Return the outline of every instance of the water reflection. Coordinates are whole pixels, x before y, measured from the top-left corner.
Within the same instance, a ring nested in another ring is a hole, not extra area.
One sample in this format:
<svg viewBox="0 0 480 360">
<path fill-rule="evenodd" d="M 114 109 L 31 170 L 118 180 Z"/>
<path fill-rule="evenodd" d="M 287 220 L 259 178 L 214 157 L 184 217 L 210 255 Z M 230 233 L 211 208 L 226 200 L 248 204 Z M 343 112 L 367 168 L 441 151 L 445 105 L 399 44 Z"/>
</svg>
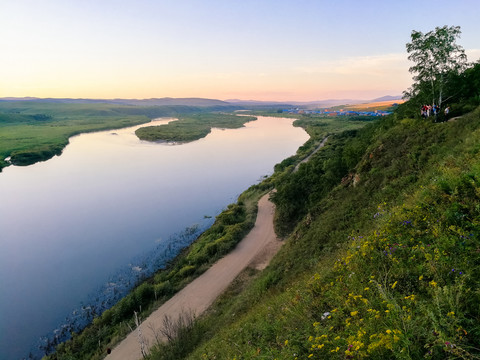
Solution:
<svg viewBox="0 0 480 360">
<path fill-rule="evenodd" d="M 27 167 L 7 167 L 0 176 L 1 217 L 0 222 L 2 249 L 0 256 L 0 287 L 9 290 L 0 292 L 0 358 L 8 360 L 24 356 L 35 339 L 57 327 L 81 304 L 87 304 L 98 289 L 106 289 L 104 285 L 120 282 L 113 274 L 134 272 L 135 262 L 161 246 L 172 247 L 184 246 L 176 235 L 196 224 L 200 230 L 214 220 L 204 216 L 215 216 L 244 190 L 263 176 L 272 173 L 274 164 L 295 153 L 296 149 L 307 140 L 307 134 L 301 129 L 292 127 L 292 120 L 262 117 L 242 128 L 233 130 L 213 129 L 208 136 L 197 141 L 181 145 L 140 141 L 134 134 L 136 127 L 126 129 L 79 135 L 73 138 L 61 156 Z"/>
</svg>

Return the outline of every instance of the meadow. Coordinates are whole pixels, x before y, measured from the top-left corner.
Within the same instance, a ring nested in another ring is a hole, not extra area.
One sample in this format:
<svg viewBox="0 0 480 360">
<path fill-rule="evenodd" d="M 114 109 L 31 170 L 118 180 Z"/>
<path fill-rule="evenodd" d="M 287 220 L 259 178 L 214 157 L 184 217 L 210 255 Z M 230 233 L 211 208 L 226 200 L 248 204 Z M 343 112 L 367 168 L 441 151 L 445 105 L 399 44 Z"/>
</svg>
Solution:
<svg viewBox="0 0 480 360">
<path fill-rule="evenodd" d="M 195 113 L 200 114 L 228 108 L 224 107 L 203 107 L 178 105 L 152 106 L 119 105 L 110 103 L 65 103 L 26 101 L 0 101 L 0 170 L 10 164 L 4 159 L 9 157 L 12 164 L 19 165 L 29 165 L 39 161 L 45 161 L 56 155 L 60 155 L 63 149 L 68 143 L 69 137 L 82 133 L 96 131 L 116 129 L 146 123 L 155 118 L 162 117 L 177 117 Z"/>
</svg>

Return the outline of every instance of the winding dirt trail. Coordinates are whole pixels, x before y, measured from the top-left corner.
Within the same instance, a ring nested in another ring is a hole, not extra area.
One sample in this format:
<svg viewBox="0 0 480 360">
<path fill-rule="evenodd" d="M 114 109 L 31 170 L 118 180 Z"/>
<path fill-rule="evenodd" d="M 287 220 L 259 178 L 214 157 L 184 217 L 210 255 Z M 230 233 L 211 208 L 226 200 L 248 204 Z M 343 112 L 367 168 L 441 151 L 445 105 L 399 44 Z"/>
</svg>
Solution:
<svg viewBox="0 0 480 360">
<path fill-rule="evenodd" d="M 297 164 L 293 172 L 299 171 L 298 170 L 301 164 L 308 162 L 312 156 L 320 150 L 326 143 L 328 139 L 328 137 L 327 135 L 312 153 L 310 154 L 304 159 Z"/>
<path fill-rule="evenodd" d="M 234 250 L 211 266 L 211 268 L 193 281 L 149 316 L 140 326 L 140 332 L 136 329 L 114 348 L 111 354 L 106 357 L 107 360 L 137 360 L 142 359 L 142 352 L 140 342 L 140 336 L 145 344 L 144 351 L 148 352 L 149 348 L 155 344 L 157 340 L 163 341 L 167 340 L 163 336 L 159 335 L 166 315 L 175 321 L 181 313 L 190 312 L 197 316 L 201 315 L 230 284 L 240 272 L 250 265 L 260 269 L 264 268 L 279 249 L 282 244 L 275 234 L 273 226 L 274 206 L 269 200 L 268 194 L 261 198 L 258 204 L 258 213 L 254 227 L 246 237 L 238 244 Z"/>
</svg>

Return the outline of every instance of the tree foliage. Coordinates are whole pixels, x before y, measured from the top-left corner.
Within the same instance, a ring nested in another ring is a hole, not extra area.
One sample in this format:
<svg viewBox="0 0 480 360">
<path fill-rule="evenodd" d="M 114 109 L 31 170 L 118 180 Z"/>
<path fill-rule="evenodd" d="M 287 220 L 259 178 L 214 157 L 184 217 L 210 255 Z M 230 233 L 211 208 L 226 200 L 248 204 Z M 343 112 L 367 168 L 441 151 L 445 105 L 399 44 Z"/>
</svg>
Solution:
<svg viewBox="0 0 480 360">
<path fill-rule="evenodd" d="M 409 99 L 421 95 L 423 102 L 430 102 L 441 107 L 443 102 L 447 101 L 453 94 L 446 93 L 448 83 L 451 77 L 460 73 L 467 67 L 467 58 L 462 47 L 455 42 L 460 37 L 461 31 L 459 26 L 444 26 L 442 27 L 436 27 L 434 31 L 423 33 L 419 31 L 412 31 L 411 36 L 411 42 L 406 44 L 407 51 L 409 54 L 408 59 L 414 62 L 413 66 L 409 68 L 409 71 L 414 74 L 413 79 L 415 82 L 410 89 L 404 92 L 404 97 Z"/>
</svg>

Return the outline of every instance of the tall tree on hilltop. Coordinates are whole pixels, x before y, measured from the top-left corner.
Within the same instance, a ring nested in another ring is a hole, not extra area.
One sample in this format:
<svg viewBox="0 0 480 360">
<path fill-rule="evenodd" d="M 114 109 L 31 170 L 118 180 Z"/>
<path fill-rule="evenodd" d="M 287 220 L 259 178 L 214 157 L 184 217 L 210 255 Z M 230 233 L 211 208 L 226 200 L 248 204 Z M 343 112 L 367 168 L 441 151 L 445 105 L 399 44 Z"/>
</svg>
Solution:
<svg viewBox="0 0 480 360">
<path fill-rule="evenodd" d="M 408 59 L 416 64 L 408 69 L 413 75 L 414 83 L 411 88 L 404 92 L 404 98 L 410 99 L 416 97 L 421 97 L 423 102 L 429 101 L 441 107 L 443 102 L 447 101 L 454 94 L 449 94 L 445 93 L 449 79 L 452 75 L 457 75 L 467 67 L 467 58 L 462 47 L 456 43 L 456 39 L 460 37 L 461 31 L 459 26 L 444 27 L 436 27 L 435 30 L 425 33 L 413 30 L 411 34 L 411 42 L 406 44 L 407 51 L 409 54 Z"/>
</svg>

